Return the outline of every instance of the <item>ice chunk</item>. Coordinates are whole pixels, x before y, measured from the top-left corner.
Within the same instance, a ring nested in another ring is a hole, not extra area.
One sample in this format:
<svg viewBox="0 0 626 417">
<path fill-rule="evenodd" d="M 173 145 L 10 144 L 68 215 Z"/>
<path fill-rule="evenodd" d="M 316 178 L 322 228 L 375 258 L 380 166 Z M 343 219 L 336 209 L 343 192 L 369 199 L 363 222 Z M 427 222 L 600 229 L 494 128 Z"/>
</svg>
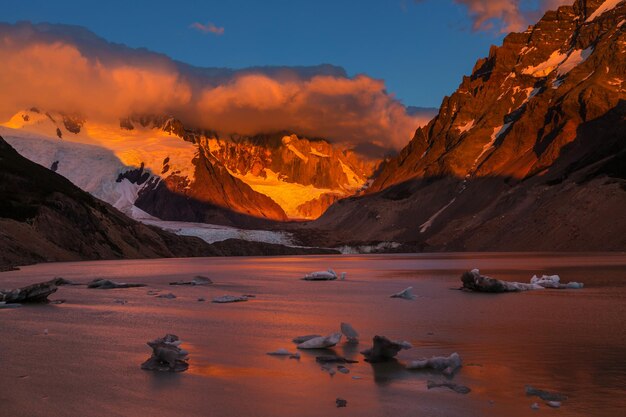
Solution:
<svg viewBox="0 0 626 417">
<path fill-rule="evenodd" d="M 218 297 L 217 297 L 212 300 L 213 303 L 226 303 L 243 302 L 248 301 L 249 297 L 243 295 L 241 296 L 226 295 Z"/>
<path fill-rule="evenodd" d="M 287 356 L 292 359 L 300 359 L 300 353 L 298 352 L 293 353 L 288 351 L 287 349 L 281 348 L 275 351 L 271 352 L 268 352 L 267 355 L 274 356 Z"/>
<path fill-rule="evenodd" d="M 341 330 L 341 332 L 345 335 L 348 340 L 349 343 L 358 343 L 358 339 L 359 335 L 357 331 L 348 323 L 344 323 L 342 322 L 340 326 Z"/>
<path fill-rule="evenodd" d="M 580 289 L 584 287 L 583 283 L 574 282 L 570 282 L 566 284 L 560 283 L 560 278 L 558 275 L 554 275 L 550 276 L 544 275 L 540 277 L 534 275 L 531 279 L 531 284 L 540 286 L 545 288 L 564 289 Z"/>
<path fill-rule="evenodd" d="M 303 277 L 303 280 L 314 281 L 318 281 L 337 280 L 339 277 L 336 272 L 332 269 L 328 269 L 327 271 L 319 271 L 307 274 Z M 342 281 L 344 280 L 347 273 L 343 272 L 340 277 Z"/>
<path fill-rule="evenodd" d="M 401 291 L 390 296 L 392 298 L 400 298 L 410 300 L 416 299 L 415 295 L 413 295 L 412 291 L 412 287 L 407 287 L 407 288 Z"/>
<path fill-rule="evenodd" d="M 463 285 L 462 289 L 471 291 L 482 292 L 496 293 L 509 292 L 515 292 L 539 289 L 543 289 L 544 287 L 534 284 L 504 281 L 481 275 L 479 269 L 473 269 L 473 270 L 463 273 L 461 279 Z"/>
<path fill-rule="evenodd" d="M 331 347 L 336 345 L 341 340 L 342 334 L 340 333 L 334 333 L 328 336 L 324 337 L 321 336 L 313 338 L 306 341 L 297 345 L 298 349 L 321 349 Z"/>
<path fill-rule="evenodd" d="M 462 365 L 462 361 L 460 355 L 456 352 L 447 357 L 441 356 L 434 356 L 429 359 L 425 358 L 413 361 L 406 365 L 406 368 L 410 370 L 431 369 L 442 372 L 446 375 L 453 375 Z"/>
<path fill-rule="evenodd" d="M 545 288 L 559 288 L 560 282 L 560 276 L 556 275 L 547 276 L 549 275 L 543 275 L 542 277 L 538 277 L 535 275 L 530 280 L 531 284 L 535 284 L 540 285 Z"/>
<path fill-rule="evenodd" d="M 296 344 L 300 344 L 312 339 L 320 337 L 322 337 L 321 335 L 313 334 L 311 335 L 307 335 L 295 337 L 296 338 L 292 339 L 292 342 Z"/>
</svg>

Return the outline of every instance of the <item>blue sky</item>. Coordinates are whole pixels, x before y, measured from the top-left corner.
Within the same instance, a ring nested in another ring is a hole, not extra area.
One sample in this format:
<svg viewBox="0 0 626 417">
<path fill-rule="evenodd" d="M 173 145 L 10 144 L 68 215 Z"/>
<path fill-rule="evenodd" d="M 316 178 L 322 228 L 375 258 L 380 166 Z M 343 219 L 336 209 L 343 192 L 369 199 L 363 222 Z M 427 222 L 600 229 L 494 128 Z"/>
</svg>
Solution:
<svg viewBox="0 0 626 417">
<path fill-rule="evenodd" d="M 33 0 L 27 1 L 4 0 L 2 20 L 11 23 L 23 20 L 81 25 L 110 41 L 160 52 L 193 65 L 238 68 L 263 65 L 311 65 L 326 63 L 342 66 L 352 75 L 362 73 L 385 80 L 388 89 L 407 105 L 438 107 L 443 97 L 456 89 L 463 75 L 470 72 L 476 59 L 486 55 L 491 44 L 501 44 L 502 34 L 475 31 L 464 7 L 447 0 L 430 0 L 418 3 L 410 0 L 315 1 L 281 0 L 254 1 L 248 0 L 214 1 L 125 1 L 113 0 L 93 2 L 63 0 L 51 1 Z M 225 30 L 223 34 L 204 33 L 189 26 L 195 22 L 203 24 L 211 23 Z"/>
</svg>

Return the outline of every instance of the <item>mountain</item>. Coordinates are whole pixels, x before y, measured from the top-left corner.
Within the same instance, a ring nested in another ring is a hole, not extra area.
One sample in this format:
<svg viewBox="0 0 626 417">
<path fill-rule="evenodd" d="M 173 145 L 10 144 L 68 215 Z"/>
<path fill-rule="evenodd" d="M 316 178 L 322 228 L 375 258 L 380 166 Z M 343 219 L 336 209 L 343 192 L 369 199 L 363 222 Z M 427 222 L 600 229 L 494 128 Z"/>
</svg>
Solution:
<svg viewBox="0 0 626 417">
<path fill-rule="evenodd" d="M 417 130 L 414 137 L 398 156 L 387 162 L 364 196 L 345 199 L 332 206 L 321 218 L 305 227 L 303 232 L 334 243 L 391 241 L 413 245 L 422 250 L 626 250 L 626 172 L 626 1 L 577 0 L 574 5 L 547 12 L 539 22 L 524 32 L 508 34 L 501 47 L 492 47 L 488 57 L 477 62 L 471 75 L 465 77 L 456 92 L 443 100 L 439 113 L 428 125 Z"/>
<path fill-rule="evenodd" d="M 65 261 L 85 259 L 147 258 L 215 255 L 221 253 L 198 238 L 181 237 L 155 227 L 147 226 L 132 220 L 106 203 L 100 201 L 75 186 L 63 177 L 22 157 L 0 137 L 0 266 L 20 265 L 45 261 Z"/>
<path fill-rule="evenodd" d="M 48 112 L 34 108 L 18 113 L 0 127 L 0 133 L 24 156 L 61 174 L 83 189 L 134 217 L 154 216 L 164 220 L 198 222 L 243 227 L 267 227 L 275 221 L 316 218 L 338 199 L 353 195 L 364 188 L 382 161 L 384 150 L 379 150 L 378 156 L 367 156 L 321 139 L 307 139 L 288 132 L 252 136 L 230 135 L 222 138 L 215 132 L 186 127 L 174 117 L 150 116 L 134 116 L 123 119 L 118 124 L 93 122 L 79 116 Z"/>
<path fill-rule="evenodd" d="M 87 260 L 204 256 L 252 256 L 318 254 L 329 254 L 337 251 L 315 248 L 292 247 L 280 244 L 230 238 L 210 244 L 197 237 L 181 236 L 135 221 L 113 207 L 79 188 L 62 176 L 19 155 L 4 139 L 0 136 L 0 271 L 11 267 L 41 262 Z"/>
</svg>

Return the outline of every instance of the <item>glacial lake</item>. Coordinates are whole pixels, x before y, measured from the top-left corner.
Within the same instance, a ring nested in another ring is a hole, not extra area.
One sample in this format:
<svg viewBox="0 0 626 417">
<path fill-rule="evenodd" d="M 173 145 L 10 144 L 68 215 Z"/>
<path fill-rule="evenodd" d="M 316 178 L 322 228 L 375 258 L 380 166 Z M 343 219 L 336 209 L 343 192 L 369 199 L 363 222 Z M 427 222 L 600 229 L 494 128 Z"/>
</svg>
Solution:
<svg viewBox="0 0 626 417">
<path fill-rule="evenodd" d="M 32 305 L 0 310 L 0 414 L 8 416 L 216 416 L 527 416 L 531 415 L 618 416 L 626 414 L 626 254 L 463 254 L 442 254 L 170 259 L 39 264 L 0 274 L 0 288 L 14 288 L 60 276 L 83 283 L 99 278 L 148 284 L 143 288 L 96 290 L 80 286 L 62 287 L 49 299 L 66 301 L 62 304 Z M 360 361 L 348 366 L 350 373 L 330 375 L 314 359 L 322 352 L 302 351 L 300 360 L 265 355 L 282 347 L 296 352 L 292 337 L 309 334 L 328 334 L 339 331 L 340 322 L 350 322 L 361 335 L 358 347 L 342 343 L 322 353 L 334 353 Z M 504 294 L 481 294 L 458 291 L 461 272 L 474 268 L 494 278 L 526 282 L 535 274 L 559 274 L 562 280 L 584 282 L 583 290 L 544 290 Z M 179 374 L 163 374 L 140 370 L 140 365 L 152 353 L 146 342 L 168 333 L 178 334 L 189 353 L 190 370 Z M 400 352 L 397 362 L 374 364 L 365 363 L 359 351 L 371 346 L 374 334 L 411 342 L 414 348 Z M 451 380 L 435 372 L 406 370 L 404 366 L 409 360 L 459 352 L 464 365 Z M 552 409 L 537 397 L 526 396 L 525 385 L 567 395 L 559 409 Z M 346 281 L 310 282 L 299 280 L 305 273 L 330 268 L 347 274 Z M 466 396 L 444 388 L 427 389 L 427 380 L 452 382 L 472 388 Z M 251 294 L 257 297 L 243 303 L 213 304 L 211 298 L 227 294 Z M 199 274 L 215 281 L 211 286 L 169 286 L 169 282 L 190 279 Z M 413 286 L 416 300 L 394 299 L 389 295 Z M 158 298 L 147 291 L 176 294 L 174 299 Z M 347 399 L 347 408 L 336 408 L 335 399 Z M 536 401 L 541 409 L 530 409 Z"/>
</svg>

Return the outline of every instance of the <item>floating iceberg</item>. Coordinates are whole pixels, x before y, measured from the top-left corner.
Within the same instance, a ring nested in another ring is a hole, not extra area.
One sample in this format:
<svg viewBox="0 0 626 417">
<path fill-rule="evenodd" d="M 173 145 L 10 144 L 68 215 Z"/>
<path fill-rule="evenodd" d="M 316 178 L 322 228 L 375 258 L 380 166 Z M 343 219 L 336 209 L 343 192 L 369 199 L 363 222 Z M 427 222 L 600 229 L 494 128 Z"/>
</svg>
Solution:
<svg viewBox="0 0 626 417">
<path fill-rule="evenodd" d="M 531 279 L 531 284 L 539 285 L 545 288 L 564 289 L 580 289 L 584 287 L 583 283 L 574 282 L 570 282 L 566 284 L 561 284 L 559 275 L 552 275 L 550 276 L 546 275 L 539 277 L 535 275 Z"/>
<path fill-rule="evenodd" d="M 532 284 L 504 281 L 481 275 L 479 269 L 473 269 L 473 270 L 463 273 L 461 277 L 461 280 L 463 284 L 463 289 L 478 292 L 500 293 L 505 292 L 514 292 L 541 289 L 545 288 L 536 284 Z"/>
<path fill-rule="evenodd" d="M 307 335 L 295 337 L 296 338 L 292 339 L 292 342 L 296 344 L 300 344 L 312 339 L 322 337 L 322 336 L 317 334 L 313 334 L 311 335 Z"/>
<path fill-rule="evenodd" d="M 467 394 L 472 391 L 469 387 L 449 382 L 436 382 L 428 379 L 427 384 L 428 389 L 443 387 L 448 388 L 460 394 Z"/>
<path fill-rule="evenodd" d="M 194 286 L 209 285 L 213 283 L 213 282 L 210 278 L 202 276 L 197 276 L 192 279 L 193 280 L 187 281 L 180 281 L 172 282 L 168 285 L 179 285 L 177 286 L 185 285 Z"/>
<path fill-rule="evenodd" d="M 413 287 L 409 287 L 399 292 L 394 294 L 389 297 L 394 298 L 400 298 L 408 300 L 412 300 L 416 298 L 414 294 L 412 292 Z"/>
<path fill-rule="evenodd" d="M 332 347 L 336 345 L 341 340 L 342 334 L 340 333 L 334 333 L 325 337 L 321 336 L 312 338 L 304 342 L 297 345 L 297 349 L 320 349 Z"/>
<path fill-rule="evenodd" d="M 346 323 L 342 322 L 340 326 L 342 334 L 345 335 L 348 340 L 348 343 L 358 344 L 358 339 L 359 335 L 357 331 L 348 323 Z"/>
<path fill-rule="evenodd" d="M 346 275 L 343 271 L 339 277 L 336 272 L 331 269 L 326 270 L 328 271 L 321 271 L 313 272 L 304 276 L 302 280 L 313 281 L 323 281 L 336 280 L 339 278 L 344 281 Z"/>
<path fill-rule="evenodd" d="M 113 281 L 99 278 L 95 279 L 88 284 L 87 287 L 93 289 L 111 289 L 126 288 L 145 287 L 147 284 L 131 283 L 120 283 Z"/>
<path fill-rule="evenodd" d="M 458 353 L 455 352 L 448 357 L 440 356 L 435 356 L 429 359 L 423 358 L 425 359 L 416 360 L 409 363 L 406 368 L 410 370 L 431 369 L 438 371 L 440 371 L 446 375 L 451 376 L 462 366 L 462 361 Z"/>
<path fill-rule="evenodd" d="M 249 297 L 244 295 L 240 296 L 226 295 L 218 297 L 217 297 L 212 300 L 213 303 L 227 303 L 244 302 L 249 300 Z"/>
<path fill-rule="evenodd" d="M 178 346 L 182 343 L 176 335 L 170 334 L 166 334 L 163 338 L 159 338 L 147 343 L 153 350 L 152 356 L 140 366 L 145 370 L 159 371 L 180 372 L 187 370 L 189 366 L 187 360 L 188 352 Z"/>
<path fill-rule="evenodd" d="M 267 355 L 274 356 L 287 356 L 292 359 L 300 359 L 300 353 L 298 352 L 293 353 L 288 351 L 287 349 L 282 348 L 281 349 L 277 349 L 277 350 L 272 352 L 268 352 Z"/>
</svg>

